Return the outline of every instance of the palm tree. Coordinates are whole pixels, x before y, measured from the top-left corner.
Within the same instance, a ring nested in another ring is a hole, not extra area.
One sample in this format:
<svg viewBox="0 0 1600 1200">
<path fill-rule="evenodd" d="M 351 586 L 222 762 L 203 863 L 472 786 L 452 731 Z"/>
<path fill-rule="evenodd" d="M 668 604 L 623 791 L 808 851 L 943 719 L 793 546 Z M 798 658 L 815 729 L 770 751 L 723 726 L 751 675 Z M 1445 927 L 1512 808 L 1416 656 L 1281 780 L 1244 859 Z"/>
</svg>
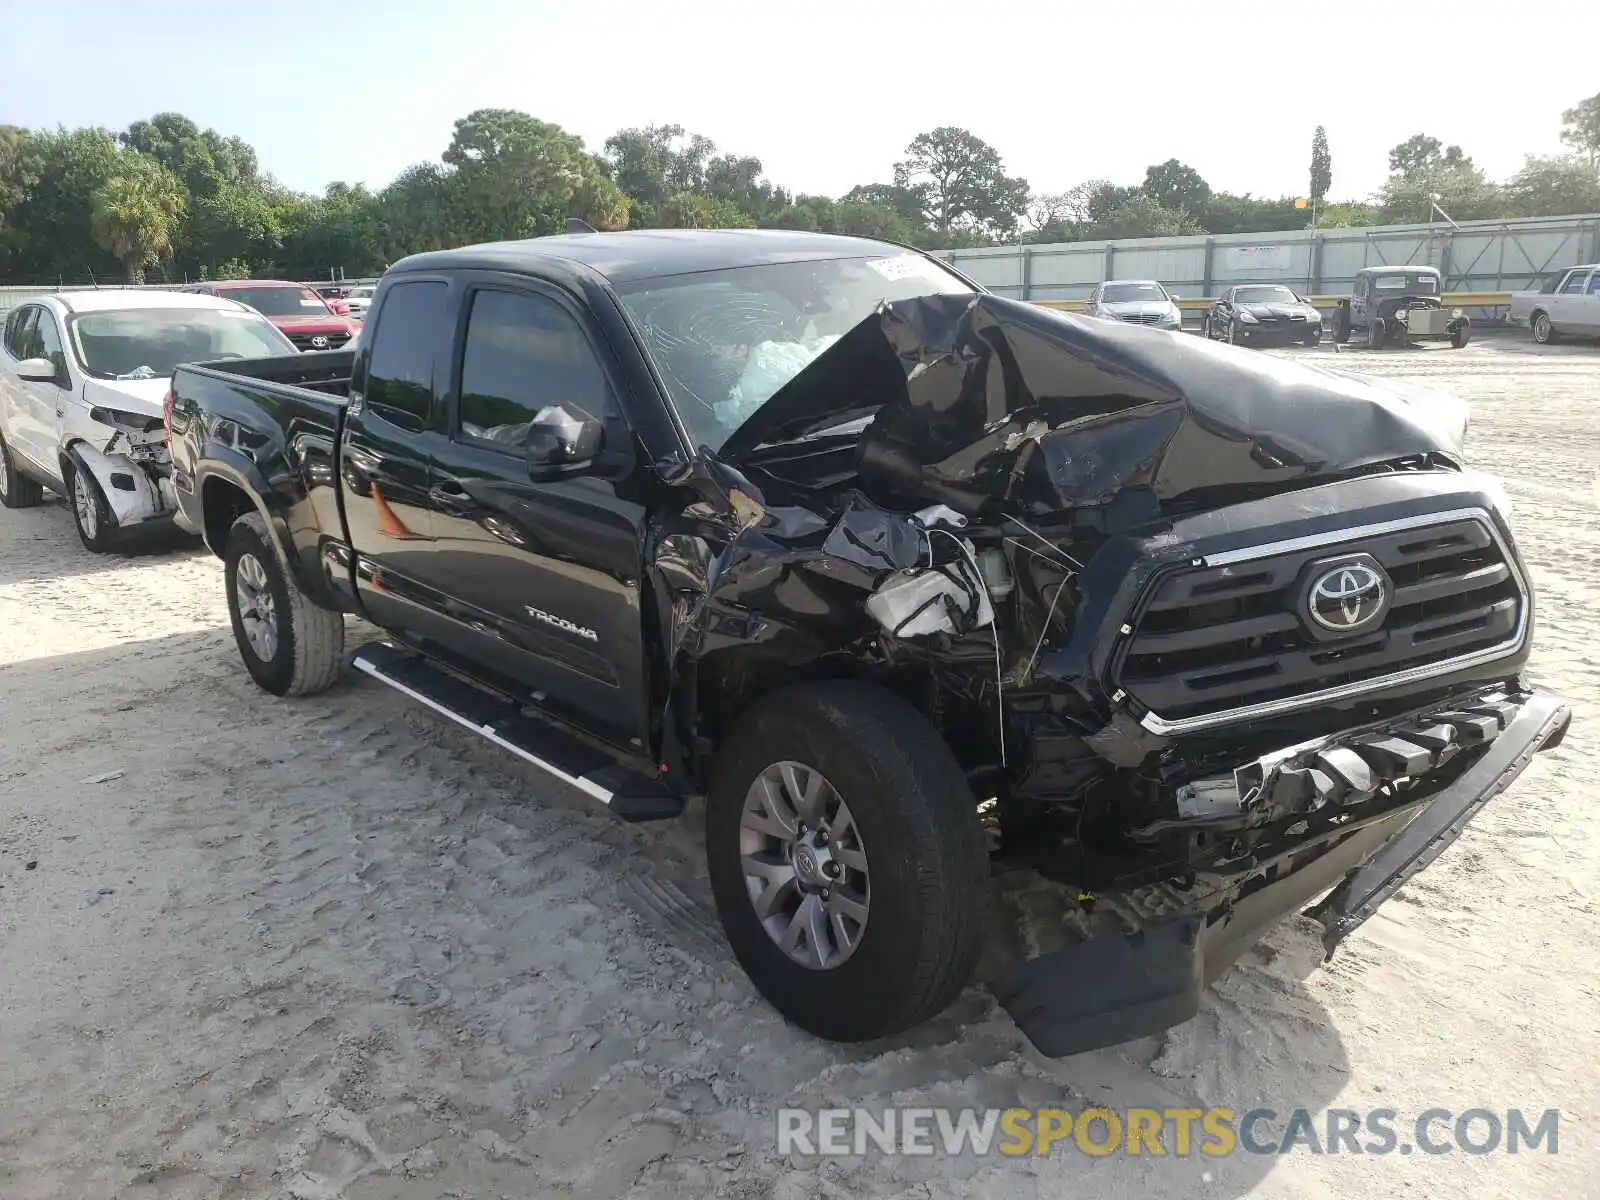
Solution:
<svg viewBox="0 0 1600 1200">
<path fill-rule="evenodd" d="M 176 177 L 157 161 L 135 151 L 121 153 L 121 169 L 94 192 L 90 231 L 96 242 L 122 262 L 128 283 L 140 283 L 145 266 L 171 254 L 185 209 L 185 192 Z"/>
</svg>

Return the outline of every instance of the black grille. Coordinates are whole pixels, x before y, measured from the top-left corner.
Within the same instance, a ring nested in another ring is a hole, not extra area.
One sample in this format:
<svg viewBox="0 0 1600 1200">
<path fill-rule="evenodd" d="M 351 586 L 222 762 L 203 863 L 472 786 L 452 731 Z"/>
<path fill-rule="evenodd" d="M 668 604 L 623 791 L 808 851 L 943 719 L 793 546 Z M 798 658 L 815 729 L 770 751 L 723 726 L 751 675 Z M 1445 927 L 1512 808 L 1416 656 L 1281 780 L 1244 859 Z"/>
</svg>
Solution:
<svg viewBox="0 0 1600 1200">
<path fill-rule="evenodd" d="M 350 338 L 350 334 L 343 332 L 332 332 L 325 334 L 309 334 L 295 332 L 287 335 L 296 348 L 302 351 L 317 349 L 336 349 L 342 347 Z M 314 346 L 312 341 L 316 338 L 326 338 L 326 346 Z"/>
<path fill-rule="evenodd" d="M 1520 627 L 1526 601 L 1511 566 L 1485 524 L 1475 517 L 1221 566 L 1181 570 L 1163 578 L 1138 616 L 1116 683 L 1158 716 L 1172 720 L 1285 698 L 1365 680 L 1511 642 Z M 1371 555 L 1384 568 L 1392 585 L 1391 605 L 1380 625 L 1353 636 L 1313 635 L 1302 599 L 1317 563 L 1353 554 Z"/>
</svg>

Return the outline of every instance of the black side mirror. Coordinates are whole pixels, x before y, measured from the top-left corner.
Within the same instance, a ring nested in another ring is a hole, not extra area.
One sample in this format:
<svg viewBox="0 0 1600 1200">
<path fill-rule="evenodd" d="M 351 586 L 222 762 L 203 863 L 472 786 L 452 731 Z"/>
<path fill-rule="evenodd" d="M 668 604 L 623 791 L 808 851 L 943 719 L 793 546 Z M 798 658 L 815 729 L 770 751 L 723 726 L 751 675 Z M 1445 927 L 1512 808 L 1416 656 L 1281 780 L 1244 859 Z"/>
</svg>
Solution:
<svg viewBox="0 0 1600 1200">
<path fill-rule="evenodd" d="M 552 405 L 541 410 L 530 425 L 524 449 L 529 477 L 537 482 L 558 478 L 591 463 L 601 450 L 604 442 L 604 427 L 601 421 L 582 415 L 575 415 L 560 407 Z"/>
</svg>

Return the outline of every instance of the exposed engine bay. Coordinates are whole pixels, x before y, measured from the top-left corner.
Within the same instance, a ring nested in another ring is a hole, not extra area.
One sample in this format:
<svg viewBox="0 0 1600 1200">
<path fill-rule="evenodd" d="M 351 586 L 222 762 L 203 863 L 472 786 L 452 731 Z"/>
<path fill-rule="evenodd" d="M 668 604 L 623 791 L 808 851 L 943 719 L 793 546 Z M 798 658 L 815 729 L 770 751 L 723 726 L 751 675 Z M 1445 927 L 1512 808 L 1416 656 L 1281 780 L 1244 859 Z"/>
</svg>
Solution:
<svg viewBox="0 0 1600 1200">
<path fill-rule="evenodd" d="M 1468 729 L 1407 739 L 1384 723 L 1486 678 L 1513 676 L 1525 654 L 1528 603 L 1520 566 L 1497 523 L 1494 484 L 1461 469 L 1466 410 L 1448 396 L 1395 392 L 1371 382 L 1187 339 L 1074 318 L 988 296 L 939 296 L 890 304 L 821 353 L 735 432 L 719 453 L 679 468 L 703 493 L 734 497 L 741 526 L 724 550 L 673 583 L 678 661 L 700 684 L 673 707 L 710 726 L 753 677 L 812 672 L 867 675 L 896 687 L 936 721 L 993 815 L 999 852 L 1090 893 L 1248 870 L 1256 847 L 1331 804 L 1348 813 L 1391 804 Z M 1314 621 L 1306 591 L 1330 568 L 1343 569 L 1374 591 L 1350 636 Z M 676 577 L 689 539 L 667 533 L 656 561 Z M 1358 748 L 1322 742 L 1373 726 Z M 1405 686 L 1390 685 L 1391 667 L 1411 672 Z"/>
</svg>

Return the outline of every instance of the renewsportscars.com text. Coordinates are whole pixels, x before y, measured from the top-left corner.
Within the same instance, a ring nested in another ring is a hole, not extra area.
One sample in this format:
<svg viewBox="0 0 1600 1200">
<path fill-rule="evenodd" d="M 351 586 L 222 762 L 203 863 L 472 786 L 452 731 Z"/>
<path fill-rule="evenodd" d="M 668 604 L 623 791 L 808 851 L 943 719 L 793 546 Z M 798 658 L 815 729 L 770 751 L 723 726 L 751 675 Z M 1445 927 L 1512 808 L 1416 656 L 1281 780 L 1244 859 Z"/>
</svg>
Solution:
<svg viewBox="0 0 1600 1200">
<path fill-rule="evenodd" d="M 1313 1154 L 1407 1155 L 1559 1153 L 1559 1110 L 1427 1109 L 1408 1117 L 1392 1109 L 1328 1109 L 1319 1116 L 1308 1110 L 1197 1108 L 1093 1108 L 1078 1112 L 1049 1108 L 976 1109 L 914 1108 L 869 1110 L 839 1109 L 782 1109 L 777 1112 L 776 1147 L 779 1154 L 862 1156 L 870 1151 L 898 1155 L 1035 1155 L 1081 1153 L 1093 1156 L 1201 1156 Z"/>
</svg>

